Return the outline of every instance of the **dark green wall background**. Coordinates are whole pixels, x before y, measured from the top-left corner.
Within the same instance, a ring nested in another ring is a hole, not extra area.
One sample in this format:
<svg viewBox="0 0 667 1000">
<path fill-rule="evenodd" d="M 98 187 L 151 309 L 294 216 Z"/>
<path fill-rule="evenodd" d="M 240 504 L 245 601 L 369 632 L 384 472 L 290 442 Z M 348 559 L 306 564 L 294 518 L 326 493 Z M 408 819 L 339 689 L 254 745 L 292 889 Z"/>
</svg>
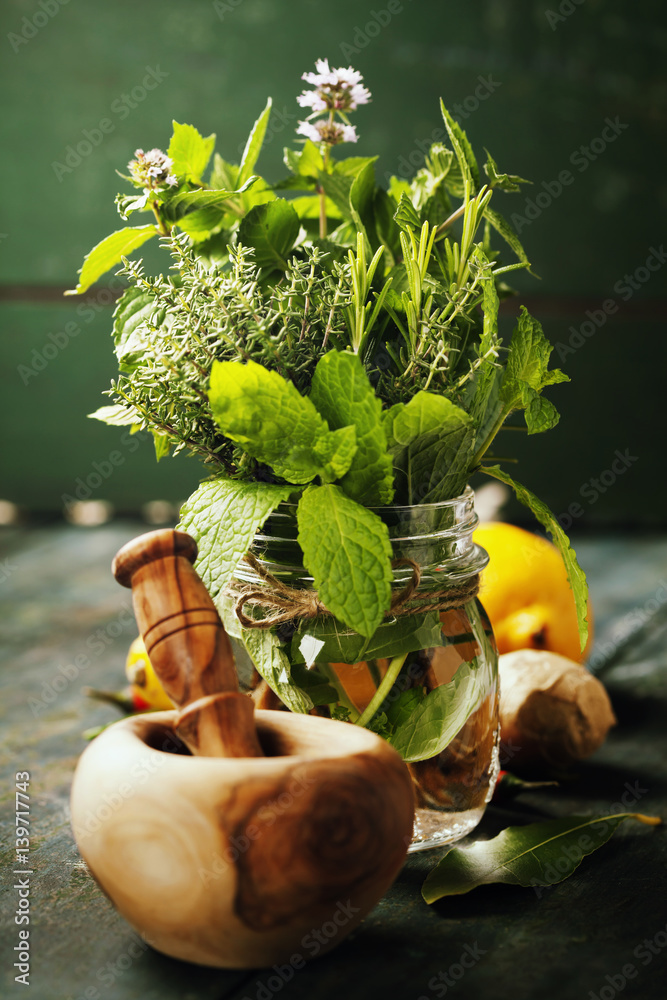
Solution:
<svg viewBox="0 0 667 1000">
<path fill-rule="evenodd" d="M 373 94 L 373 104 L 357 113 L 360 154 L 380 153 L 378 177 L 419 162 L 419 147 L 439 126 L 438 98 L 468 110 L 461 122 L 479 153 L 488 146 L 501 167 L 536 182 L 522 195 L 496 197 L 503 213 L 522 217 L 521 236 L 541 282 L 521 273 L 514 282 L 560 348 L 573 384 L 555 387 L 551 396 L 565 415 L 557 429 L 544 436 L 510 442 L 522 459 L 516 474 L 560 512 L 580 501 L 578 524 L 666 522 L 662 494 L 662 381 L 666 360 L 664 328 L 666 263 L 644 280 L 646 259 L 665 239 L 665 154 L 667 21 L 659 0 L 595 0 L 547 2 L 403 0 L 401 11 L 389 16 L 387 3 L 251 0 L 220 2 L 161 0 L 68 0 L 5 0 L 2 8 L 3 192 L 0 219 L 2 381 L 0 391 L 3 424 L 0 496 L 37 510 L 60 510 L 64 495 L 118 449 L 124 459 L 94 493 L 128 510 L 157 497 L 181 500 L 197 484 L 199 468 L 186 458 L 155 463 L 149 442 L 122 446 L 121 433 L 86 419 L 115 372 L 108 335 L 111 311 L 102 290 L 92 304 L 60 299 L 58 290 L 72 285 L 83 254 L 119 223 L 112 201 L 122 184 L 113 171 L 124 168 L 136 147 L 167 146 L 173 117 L 218 134 L 218 151 L 233 160 L 269 93 L 274 99 L 274 128 L 259 167 L 272 180 L 281 176 L 282 145 L 293 142 L 302 74 L 319 56 L 360 69 Z M 106 117 L 114 128 L 67 173 L 55 165 Z M 580 490 L 611 466 L 617 449 L 634 459 L 592 503 Z M 131 108 L 121 106 L 150 70 L 163 79 Z M 619 122 L 619 135 L 604 148 L 576 154 L 603 133 L 606 118 Z M 27 375 L 46 345 L 53 345 L 43 371 Z M 558 175 L 565 169 L 573 178 L 556 198 Z M 481 77 L 492 92 L 474 108 Z M 619 307 L 610 318 L 599 310 L 606 299 Z M 634 275 L 637 288 L 625 293 L 625 274 Z"/>
</svg>

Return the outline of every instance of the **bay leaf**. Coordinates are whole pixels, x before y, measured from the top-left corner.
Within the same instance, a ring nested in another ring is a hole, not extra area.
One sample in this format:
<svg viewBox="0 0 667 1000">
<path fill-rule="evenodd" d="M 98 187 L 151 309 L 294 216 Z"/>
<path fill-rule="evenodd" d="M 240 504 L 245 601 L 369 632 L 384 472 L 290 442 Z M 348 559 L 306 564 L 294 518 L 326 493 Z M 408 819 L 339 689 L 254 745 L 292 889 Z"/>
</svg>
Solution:
<svg viewBox="0 0 667 1000">
<path fill-rule="evenodd" d="M 452 848 L 429 874 L 422 888 L 422 896 L 428 904 L 445 896 L 464 894 L 483 884 L 500 883 L 524 886 L 547 886 L 560 882 L 573 873 L 585 857 L 607 842 L 621 823 L 628 819 L 634 819 L 649 825 L 659 825 L 662 819 L 637 813 L 623 813 L 599 817 L 577 815 L 544 821 L 516 827 L 508 827 L 490 841 L 478 841 L 468 848 Z"/>
</svg>

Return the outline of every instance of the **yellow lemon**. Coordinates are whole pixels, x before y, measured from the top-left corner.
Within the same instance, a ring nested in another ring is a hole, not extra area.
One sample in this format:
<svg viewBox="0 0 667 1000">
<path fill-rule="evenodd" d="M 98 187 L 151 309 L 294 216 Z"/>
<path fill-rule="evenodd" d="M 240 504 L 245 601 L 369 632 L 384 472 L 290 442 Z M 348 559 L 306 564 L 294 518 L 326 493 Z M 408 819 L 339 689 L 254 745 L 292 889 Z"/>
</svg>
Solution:
<svg viewBox="0 0 667 1000">
<path fill-rule="evenodd" d="M 549 650 L 579 662 L 583 661 L 592 641 L 593 625 L 590 601 L 588 606 L 589 640 L 584 652 L 580 648 L 574 599 L 560 554 L 552 543 L 532 533 L 512 525 L 500 522 L 480 524 L 474 534 L 474 540 L 488 552 L 491 561 L 482 574 L 480 598 L 492 624 L 500 653 L 529 648 Z"/>
<path fill-rule="evenodd" d="M 137 637 L 130 646 L 126 663 L 126 675 L 131 684 L 132 698 L 135 711 L 144 711 L 148 709 L 167 710 L 174 708 L 173 703 L 165 692 L 151 664 L 142 637 Z"/>
</svg>

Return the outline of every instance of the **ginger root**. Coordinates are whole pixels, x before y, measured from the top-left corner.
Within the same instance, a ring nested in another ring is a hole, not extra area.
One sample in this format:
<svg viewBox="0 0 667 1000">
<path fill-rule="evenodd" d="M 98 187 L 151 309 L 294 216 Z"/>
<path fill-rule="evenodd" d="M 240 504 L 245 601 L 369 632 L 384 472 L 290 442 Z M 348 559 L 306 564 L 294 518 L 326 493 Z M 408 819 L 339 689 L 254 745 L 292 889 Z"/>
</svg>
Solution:
<svg viewBox="0 0 667 1000">
<path fill-rule="evenodd" d="M 603 743 L 610 728 L 616 721 L 607 692 L 601 682 L 583 666 L 558 654 L 542 650 L 524 649 L 499 656 L 500 688 L 500 717 L 501 739 L 508 753 L 512 754 L 510 766 L 528 767 L 545 762 L 558 769 L 590 755 Z"/>
</svg>

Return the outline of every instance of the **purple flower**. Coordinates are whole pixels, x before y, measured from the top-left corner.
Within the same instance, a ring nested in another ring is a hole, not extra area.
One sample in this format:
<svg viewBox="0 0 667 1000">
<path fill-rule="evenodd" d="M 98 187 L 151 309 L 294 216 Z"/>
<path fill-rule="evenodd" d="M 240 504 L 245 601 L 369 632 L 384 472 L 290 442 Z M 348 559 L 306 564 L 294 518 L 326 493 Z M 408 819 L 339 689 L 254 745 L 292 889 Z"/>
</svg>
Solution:
<svg viewBox="0 0 667 1000">
<path fill-rule="evenodd" d="M 297 134 L 303 135 L 317 143 L 325 143 L 332 146 L 344 142 L 356 142 L 358 137 L 354 126 L 325 120 L 320 120 L 315 122 L 301 121 L 297 128 Z"/>
<path fill-rule="evenodd" d="M 135 159 L 129 162 L 128 168 L 133 179 L 136 184 L 143 187 L 145 191 L 153 191 L 162 190 L 167 186 L 172 187 L 178 185 L 178 178 L 170 172 L 173 166 L 173 160 L 159 149 L 155 148 L 147 152 L 140 149 L 135 150 Z"/>
<path fill-rule="evenodd" d="M 354 111 L 359 105 L 368 103 L 371 98 L 370 92 L 361 83 L 363 76 L 351 67 L 331 69 L 327 60 L 316 60 L 316 73 L 304 73 L 301 78 L 317 88 L 313 91 L 304 91 L 297 99 L 299 104 L 304 107 L 312 107 L 314 112 L 334 111 L 345 112 Z"/>
</svg>

